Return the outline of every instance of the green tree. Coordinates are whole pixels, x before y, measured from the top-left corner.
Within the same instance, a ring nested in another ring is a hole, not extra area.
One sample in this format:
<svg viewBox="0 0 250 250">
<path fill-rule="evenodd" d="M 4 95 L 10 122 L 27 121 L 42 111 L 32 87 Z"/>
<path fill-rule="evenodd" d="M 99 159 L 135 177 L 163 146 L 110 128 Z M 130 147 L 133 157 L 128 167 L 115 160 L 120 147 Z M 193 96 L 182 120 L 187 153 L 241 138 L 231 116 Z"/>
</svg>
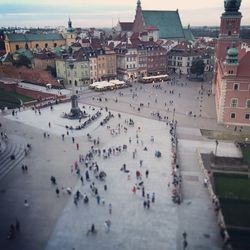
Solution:
<svg viewBox="0 0 250 250">
<path fill-rule="evenodd" d="M 196 75 L 196 77 L 197 77 L 204 74 L 205 65 L 202 59 L 197 59 L 193 61 L 190 70 L 192 74 Z"/>
<path fill-rule="evenodd" d="M 17 66 L 18 67 L 23 66 L 30 67 L 31 63 L 31 60 L 25 56 L 21 54 L 14 54 L 13 57 L 13 65 Z"/>
</svg>

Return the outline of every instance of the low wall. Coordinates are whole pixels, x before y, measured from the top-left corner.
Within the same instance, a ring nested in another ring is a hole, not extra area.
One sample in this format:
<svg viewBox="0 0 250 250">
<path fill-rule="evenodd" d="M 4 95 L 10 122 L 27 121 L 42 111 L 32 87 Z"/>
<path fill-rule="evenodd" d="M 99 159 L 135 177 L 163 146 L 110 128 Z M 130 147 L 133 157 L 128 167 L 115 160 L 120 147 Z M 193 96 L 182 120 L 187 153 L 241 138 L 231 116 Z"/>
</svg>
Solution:
<svg viewBox="0 0 250 250">
<path fill-rule="evenodd" d="M 47 71 L 33 70 L 35 69 L 28 68 L 24 66 L 20 67 L 16 67 L 11 65 L 0 65 L 0 77 L 5 77 L 23 80 L 27 81 L 41 85 L 45 85 L 49 83 L 53 85 L 54 86 L 58 86 L 60 85 L 54 77 Z"/>
<path fill-rule="evenodd" d="M 201 154 L 198 148 L 196 151 L 199 164 L 199 165 L 205 179 L 206 177 L 207 181 L 207 189 L 211 200 L 214 204 L 215 201 L 219 203 L 219 200 L 214 192 L 213 188 L 209 174 L 207 170 L 204 166 L 202 159 Z M 224 233 L 225 231 L 227 236 L 228 234 L 228 233 L 226 229 L 226 226 L 223 214 L 222 215 L 221 208 L 218 212 L 217 217 L 218 224 L 220 228 L 220 230 L 223 229 L 225 230 Z M 232 246 L 230 244 L 228 245 L 223 249 L 232 250 L 233 250 Z M 225 242 L 225 239 L 224 240 Z"/>
<path fill-rule="evenodd" d="M 56 97 L 57 95 L 49 93 L 41 92 L 36 90 L 28 89 L 21 87 L 17 86 L 15 90 L 15 92 L 16 92 L 23 95 L 31 97 L 34 99 L 38 99 L 39 100 L 49 97 Z"/>
</svg>

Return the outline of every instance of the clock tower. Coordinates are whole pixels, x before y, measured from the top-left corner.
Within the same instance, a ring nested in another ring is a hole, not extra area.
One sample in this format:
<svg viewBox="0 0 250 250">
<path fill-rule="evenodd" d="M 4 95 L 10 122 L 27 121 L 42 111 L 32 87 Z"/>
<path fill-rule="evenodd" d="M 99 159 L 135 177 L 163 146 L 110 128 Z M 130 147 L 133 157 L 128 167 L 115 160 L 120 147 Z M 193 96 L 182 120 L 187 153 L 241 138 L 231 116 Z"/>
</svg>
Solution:
<svg viewBox="0 0 250 250">
<path fill-rule="evenodd" d="M 228 49 L 231 47 L 232 41 L 237 47 L 240 41 L 239 35 L 240 33 L 240 25 L 242 16 L 239 10 L 241 2 L 241 0 L 225 0 L 224 2 L 224 6 L 225 12 L 222 14 L 221 19 L 220 30 L 216 48 L 216 59 L 219 60 L 224 61 L 226 58 Z"/>
</svg>

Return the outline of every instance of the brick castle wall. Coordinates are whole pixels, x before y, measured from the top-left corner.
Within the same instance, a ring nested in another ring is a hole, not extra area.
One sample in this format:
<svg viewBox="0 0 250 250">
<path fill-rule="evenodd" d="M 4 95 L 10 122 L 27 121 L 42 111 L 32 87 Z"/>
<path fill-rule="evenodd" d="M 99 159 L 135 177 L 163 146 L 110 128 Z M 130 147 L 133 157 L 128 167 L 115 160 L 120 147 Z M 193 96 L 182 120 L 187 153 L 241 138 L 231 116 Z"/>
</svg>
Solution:
<svg viewBox="0 0 250 250">
<path fill-rule="evenodd" d="M 28 68 L 24 66 L 20 67 L 17 68 L 17 67 L 10 65 L 0 65 L 0 77 L 5 77 L 18 79 L 27 81 L 39 84 L 40 85 L 45 85 L 49 83 L 55 86 L 58 86 L 59 84 L 57 81 L 49 72 L 45 71 L 41 71 Z"/>
</svg>

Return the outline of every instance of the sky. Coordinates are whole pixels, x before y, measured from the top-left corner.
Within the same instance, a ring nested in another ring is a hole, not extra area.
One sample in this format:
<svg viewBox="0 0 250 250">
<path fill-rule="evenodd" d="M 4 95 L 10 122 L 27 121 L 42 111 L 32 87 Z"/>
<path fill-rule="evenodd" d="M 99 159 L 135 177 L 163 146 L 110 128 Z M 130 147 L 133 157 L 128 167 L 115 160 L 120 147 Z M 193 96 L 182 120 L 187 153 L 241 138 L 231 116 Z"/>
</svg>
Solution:
<svg viewBox="0 0 250 250">
<path fill-rule="evenodd" d="M 116 25 L 119 20 L 125 22 L 134 20 L 136 5 L 137 0 L 39 0 L 0 0 L 0 27 L 44 27 L 49 26 L 53 27 L 62 26 L 67 26 L 67 21 L 70 16 L 74 27 L 105 27 L 110 28 Z M 183 26 L 190 24 L 192 26 L 214 25 L 219 26 L 221 13 L 224 11 L 224 0 L 141 0 L 142 10 L 174 10 L 178 9 Z M 243 16 L 242 25 L 250 25 L 250 0 L 242 0 L 240 11 L 241 11 Z"/>
</svg>

